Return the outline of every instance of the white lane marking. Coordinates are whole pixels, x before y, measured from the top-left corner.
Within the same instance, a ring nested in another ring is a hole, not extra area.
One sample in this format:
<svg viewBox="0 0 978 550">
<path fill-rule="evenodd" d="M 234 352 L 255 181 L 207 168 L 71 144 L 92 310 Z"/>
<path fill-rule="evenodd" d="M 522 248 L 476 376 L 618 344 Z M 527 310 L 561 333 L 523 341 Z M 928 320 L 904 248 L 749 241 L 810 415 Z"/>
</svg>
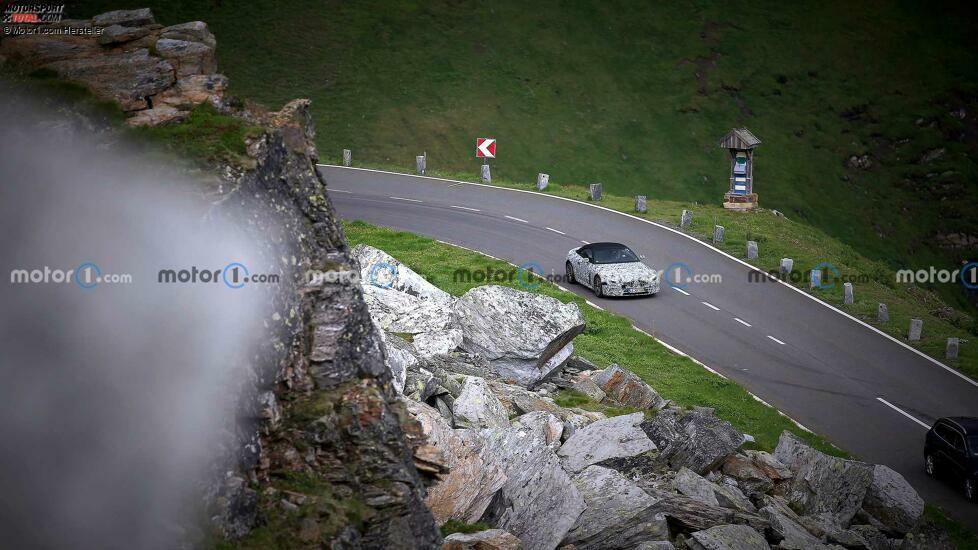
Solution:
<svg viewBox="0 0 978 550">
<path fill-rule="evenodd" d="M 551 231 L 562 235 L 566 235 L 567 234 L 561 231 L 550 227 L 546 227 L 546 229 Z"/>
<path fill-rule="evenodd" d="M 659 228 L 690 240 L 699 245 L 707 248 L 753 271 L 758 272 L 789 289 L 835 312 L 916 354 L 922 358 L 940 367 L 946 371 L 977 387 L 977 381 L 898 339 L 836 307 L 776 277 L 771 277 L 765 272 L 741 259 L 734 256 L 692 236 L 676 229 L 656 222 L 603 206 L 574 199 L 525 189 L 518 189 L 479 183 L 450 180 L 428 176 L 415 176 L 408 174 L 373 169 L 323 164 L 316 164 L 321 166 L 410 177 L 477 186 L 499 190 L 532 194 L 559 200 L 573 202 L 579 205 L 596 208 L 633 219 Z"/>
<path fill-rule="evenodd" d="M 406 201 L 413 202 L 421 203 L 424 201 L 415 199 L 392 196 L 389 196 L 390 199 Z"/>
<path fill-rule="evenodd" d="M 462 206 L 450 205 L 451 208 L 453 208 L 465 210 L 469 211 L 480 212 L 481 210 L 474 208 L 466 207 Z"/>
<path fill-rule="evenodd" d="M 690 296 L 690 293 L 684 290 L 677 287 L 671 286 L 670 288 L 687 296 Z"/>
<path fill-rule="evenodd" d="M 507 215 L 504 215 L 505 218 L 515 221 L 523 223 L 529 223 L 528 221 L 523 219 Z"/>
<path fill-rule="evenodd" d="M 743 320 L 739 318 L 735 317 L 734 320 L 737 322 L 742 324 L 743 325 L 748 327 L 752 327 L 752 325 Z"/>
<path fill-rule="evenodd" d="M 559 289 L 565 292 L 570 292 L 568 289 L 558 284 L 554 283 L 554 287 L 555 286 Z"/>
<path fill-rule="evenodd" d="M 902 415 L 915 422 L 924 428 L 929 430 L 932 427 L 918 419 L 889 402 L 881 397 L 877 397 L 877 400 L 887 406 L 896 411 Z"/>
<path fill-rule="evenodd" d="M 464 183 L 462 182 L 457 182 L 459 183 L 455 183 L 448 186 L 449 188 L 461 185 Z"/>
<path fill-rule="evenodd" d="M 767 335 L 767 339 L 768 338 L 781 345 L 786 345 L 785 342 L 778 339 L 770 335 Z"/>
<path fill-rule="evenodd" d="M 591 244 L 591 243 L 585 240 L 581 240 L 582 243 L 588 245 L 586 244 Z"/>
<path fill-rule="evenodd" d="M 585 300 L 587 304 L 595 308 L 603 311 L 605 309 L 604 308 L 586 299 L 587 300 Z"/>
<path fill-rule="evenodd" d="M 730 380 L 726 376 L 686 353 L 660 339 L 656 339 L 656 341 L 674 353 L 687 358 L 699 365 L 708 371 L 726 380 Z"/>
<path fill-rule="evenodd" d="M 331 192 L 342 193 L 352 194 L 352 191 L 342 189 L 330 188 L 327 185 L 327 192 Z"/>
<path fill-rule="evenodd" d="M 701 302 L 701 303 L 706 306 L 716 311 L 720 311 L 720 308 L 708 302 L 704 301 Z"/>
<path fill-rule="evenodd" d="M 632 328 L 637 331 L 651 338 L 655 338 L 652 335 L 636 326 L 637 325 L 632 325 Z"/>
</svg>

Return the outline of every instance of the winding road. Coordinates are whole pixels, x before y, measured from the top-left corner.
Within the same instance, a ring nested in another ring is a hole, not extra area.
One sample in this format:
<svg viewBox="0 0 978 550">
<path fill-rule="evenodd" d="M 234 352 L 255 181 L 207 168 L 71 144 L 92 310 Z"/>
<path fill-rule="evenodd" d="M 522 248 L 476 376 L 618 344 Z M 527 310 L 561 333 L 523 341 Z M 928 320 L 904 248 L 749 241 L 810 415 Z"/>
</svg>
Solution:
<svg viewBox="0 0 978 550">
<path fill-rule="evenodd" d="M 968 503 L 956 488 L 927 477 L 922 468 L 923 434 L 938 417 L 959 415 L 978 416 L 978 383 L 831 306 L 781 282 L 749 282 L 748 274 L 755 269 L 742 261 L 668 227 L 594 205 L 533 192 L 441 179 L 335 166 L 320 165 L 333 202 L 342 217 L 410 231 L 483 252 L 519 265 L 533 261 L 549 273 L 563 274 L 566 251 L 587 242 L 614 241 L 628 245 L 658 270 L 681 261 L 695 274 L 710 279 L 678 289 L 664 284 L 660 294 L 651 298 L 599 299 L 580 285 L 560 284 L 600 307 L 629 317 L 638 329 L 655 333 L 660 341 L 700 361 L 709 368 L 737 382 L 808 429 L 827 436 L 832 442 L 867 461 L 885 464 L 902 473 L 927 501 L 939 505 L 958 520 L 978 529 L 978 504 Z"/>
</svg>

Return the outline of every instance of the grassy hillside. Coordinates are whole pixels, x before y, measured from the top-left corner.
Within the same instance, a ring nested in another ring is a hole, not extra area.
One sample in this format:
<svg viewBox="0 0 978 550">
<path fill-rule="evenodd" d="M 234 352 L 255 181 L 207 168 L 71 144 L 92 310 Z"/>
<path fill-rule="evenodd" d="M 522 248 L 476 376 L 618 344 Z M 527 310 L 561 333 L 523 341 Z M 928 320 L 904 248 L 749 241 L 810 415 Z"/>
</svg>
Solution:
<svg viewBox="0 0 978 550">
<path fill-rule="evenodd" d="M 352 148 L 357 163 L 408 166 L 416 153 L 428 151 L 430 168 L 455 171 L 474 170 L 473 139 L 487 134 L 500 140 L 495 174 L 517 181 L 530 181 L 538 171 L 549 172 L 556 183 L 600 182 L 619 195 L 643 194 L 669 200 L 717 204 L 726 187 L 727 163 L 714 142 L 732 126 L 746 125 L 763 140 L 756 157 L 756 188 L 764 205 L 804 221 L 890 265 L 950 265 L 978 254 L 974 249 L 939 249 L 937 234 L 978 234 L 976 212 L 978 73 L 975 25 L 964 3 L 940 5 L 921 2 L 660 2 L 642 6 L 627 2 L 544 2 L 529 9 L 524 2 L 356 2 L 284 0 L 140 1 L 99 0 L 82 2 L 79 16 L 125 5 L 150 5 L 163 23 L 205 19 L 218 37 L 220 64 L 239 94 L 274 106 L 299 95 L 314 99 L 320 150 L 327 160 L 339 158 L 341 148 Z M 852 156 L 868 155 L 869 169 L 846 166 Z M 941 290 L 960 303 L 964 293 L 953 285 Z M 935 149 L 945 148 L 944 155 L 925 163 L 919 159 Z"/>
</svg>

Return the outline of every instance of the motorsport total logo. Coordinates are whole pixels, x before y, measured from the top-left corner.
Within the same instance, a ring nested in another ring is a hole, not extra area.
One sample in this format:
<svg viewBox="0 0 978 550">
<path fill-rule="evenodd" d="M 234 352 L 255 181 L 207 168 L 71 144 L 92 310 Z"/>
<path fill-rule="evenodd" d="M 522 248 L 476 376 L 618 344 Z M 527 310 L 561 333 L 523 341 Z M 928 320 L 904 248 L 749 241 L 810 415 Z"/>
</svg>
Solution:
<svg viewBox="0 0 978 550">
<path fill-rule="evenodd" d="M 12 269 L 10 273 L 10 284 L 73 284 L 83 289 L 92 289 L 102 284 L 112 285 L 123 284 L 131 284 L 134 278 L 128 273 L 112 273 L 104 272 L 99 265 L 93 262 L 88 261 L 78 264 L 75 268 L 69 269 L 53 268 L 49 266 L 31 269 Z"/>
</svg>

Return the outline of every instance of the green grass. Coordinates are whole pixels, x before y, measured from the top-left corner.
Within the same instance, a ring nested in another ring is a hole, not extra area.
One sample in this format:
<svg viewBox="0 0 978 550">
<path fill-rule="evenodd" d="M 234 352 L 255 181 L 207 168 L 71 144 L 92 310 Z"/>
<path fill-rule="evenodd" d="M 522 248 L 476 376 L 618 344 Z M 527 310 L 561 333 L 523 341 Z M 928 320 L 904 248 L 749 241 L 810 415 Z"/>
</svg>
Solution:
<svg viewBox="0 0 978 550">
<path fill-rule="evenodd" d="M 444 538 L 451 534 L 456 533 L 471 534 L 493 528 L 491 526 L 485 523 L 478 522 L 474 523 L 467 523 L 454 519 L 448 519 L 440 528 L 441 533 Z"/>
<path fill-rule="evenodd" d="M 571 408 L 575 407 L 589 411 L 602 413 L 609 417 L 630 414 L 640 411 L 634 407 L 609 405 L 596 402 L 587 396 L 574 390 L 565 389 L 558 392 L 554 397 L 554 402 L 561 407 Z M 641 411 L 648 414 L 651 411 Z"/>
<path fill-rule="evenodd" d="M 220 69 L 230 77 L 233 92 L 276 108 L 294 97 L 312 98 L 320 153 L 325 161 L 338 161 L 343 147 L 352 149 L 357 166 L 411 166 L 415 155 L 427 150 L 430 169 L 475 173 L 474 138 L 488 135 L 500 140 L 494 174 L 513 181 L 532 181 L 537 172 L 548 172 L 556 184 L 603 182 L 608 191 L 623 196 L 642 194 L 666 200 L 718 205 L 727 185 L 728 163 L 715 141 L 733 126 L 746 125 L 763 140 L 756 157 L 756 187 L 763 205 L 777 209 L 890 266 L 952 265 L 977 255 L 975 250 L 938 250 L 934 245 L 934 233 L 976 233 L 978 201 L 975 126 L 949 114 L 961 106 L 973 117 L 978 110 L 975 20 L 967 3 L 932 5 L 919 1 L 788 3 L 771 0 L 722 2 L 691 0 L 637 4 L 629 2 L 541 2 L 528 10 L 523 2 L 460 3 L 444 0 L 425 2 L 273 0 L 145 0 L 164 24 L 204 19 L 217 36 Z M 84 16 L 133 4 L 116 0 L 85 0 L 69 16 Z M 845 167 L 848 156 L 871 154 L 874 166 L 866 171 Z M 931 164 L 918 164 L 921 155 L 936 147 L 946 147 L 947 155 Z M 956 306 L 966 302 L 960 287 L 941 289 Z"/>
<path fill-rule="evenodd" d="M 180 122 L 150 127 L 143 127 L 132 129 L 136 135 L 165 145 L 173 152 L 184 157 L 207 163 L 229 162 L 246 168 L 253 167 L 255 161 L 246 155 L 246 138 L 260 134 L 260 129 L 237 117 L 222 114 L 205 102 L 194 108 L 186 119 Z"/>
<path fill-rule="evenodd" d="M 819 436 L 800 430 L 774 409 L 757 402 L 740 385 L 710 373 L 687 358 L 673 354 L 652 338 L 633 329 L 629 319 L 588 306 L 583 297 L 563 291 L 551 284 L 543 282 L 532 291 L 553 297 L 565 303 L 573 301 L 581 308 L 587 324 L 583 333 L 574 339 L 576 353 L 602 367 L 615 363 L 636 373 L 666 398 L 684 406 L 712 406 L 719 415 L 741 430 L 754 436 L 759 448 L 771 450 L 776 446 L 779 435 L 786 429 L 796 433 L 824 452 L 841 456 L 846 454 Z M 359 221 L 344 223 L 346 236 L 351 246 L 364 243 L 384 250 L 443 290 L 457 296 L 480 284 L 458 280 L 452 274 L 459 268 L 477 269 L 510 270 L 510 264 L 417 235 L 375 226 Z M 562 402 L 579 406 L 587 402 L 568 393 L 558 397 Z M 522 289 L 516 280 L 498 283 Z"/>
</svg>

